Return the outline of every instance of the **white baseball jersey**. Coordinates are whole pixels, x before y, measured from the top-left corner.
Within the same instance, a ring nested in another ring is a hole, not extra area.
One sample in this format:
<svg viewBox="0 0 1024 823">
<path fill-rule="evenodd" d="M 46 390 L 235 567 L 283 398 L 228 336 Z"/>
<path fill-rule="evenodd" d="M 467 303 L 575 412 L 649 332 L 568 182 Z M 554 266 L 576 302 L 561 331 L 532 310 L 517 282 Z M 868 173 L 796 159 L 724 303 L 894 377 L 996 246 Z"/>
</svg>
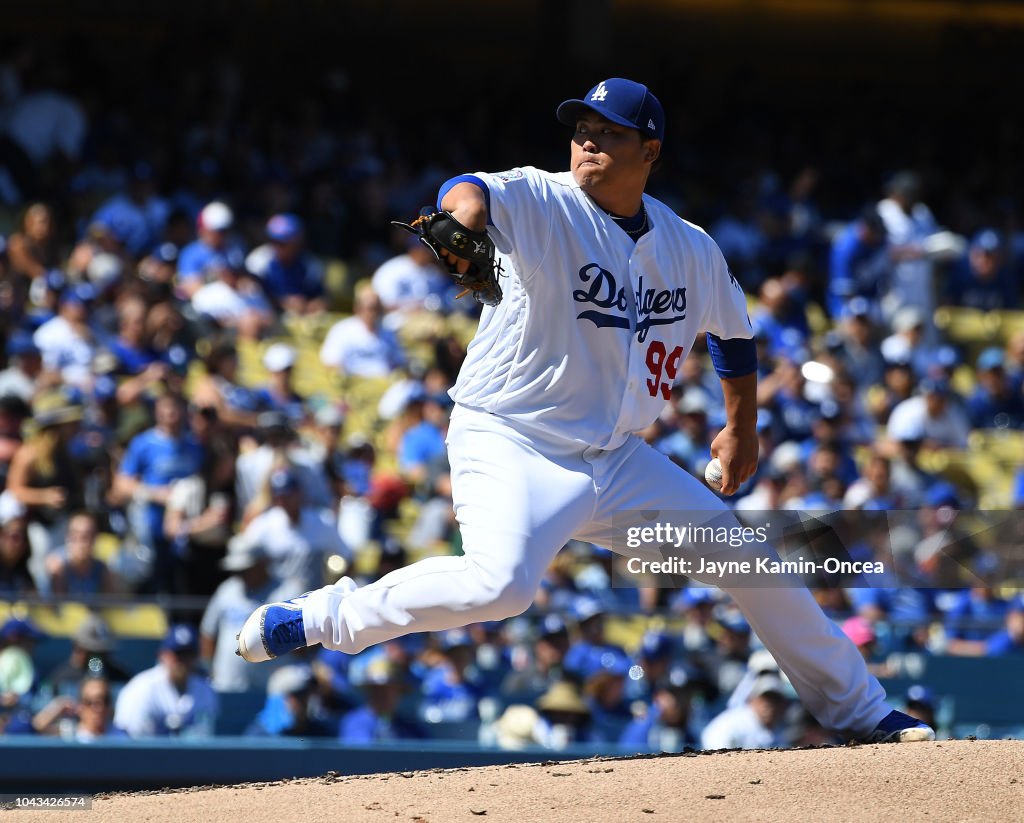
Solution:
<svg viewBox="0 0 1024 823">
<path fill-rule="evenodd" d="M 707 330 L 723 339 L 752 337 L 744 295 L 715 243 L 703 230 L 679 218 L 664 204 L 645 194 L 643 200 L 651 229 L 635 243 L 582 191 L 570 172 L 551 173 L 526 166 L 498 174 L 477 173 L 490 191 L 489 230 L 508 278 L 501 281 L 506 296 L 497 307 L 484 307 L 480 325 L 451 396 L 457 403 L 527 424 L 540 425 L 561 437 L 603 449 L 617 449 L 629 435 L 650 425 L 663 409 L 682 364 L 699 332 Z"/>
</svg>

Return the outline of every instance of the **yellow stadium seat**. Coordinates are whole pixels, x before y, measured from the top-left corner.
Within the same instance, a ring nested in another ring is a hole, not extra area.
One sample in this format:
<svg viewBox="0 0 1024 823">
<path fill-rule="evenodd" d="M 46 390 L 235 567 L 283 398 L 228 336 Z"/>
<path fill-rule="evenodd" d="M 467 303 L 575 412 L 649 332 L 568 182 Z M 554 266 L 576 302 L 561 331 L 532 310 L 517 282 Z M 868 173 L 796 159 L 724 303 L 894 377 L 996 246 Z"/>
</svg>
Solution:
<svg viewBox="0 0 1024 823">
<path fill-rule="evenodd" d="M 163 610 L 158 606 L 151 604 L 133 604 L 102 609 L 100 613 L 108 623 L 113 633 L 118 636 L 125 637 L 148 638 L 161 638 L 166 635 L 168 628 L 167 618 Z"/>
</svg>

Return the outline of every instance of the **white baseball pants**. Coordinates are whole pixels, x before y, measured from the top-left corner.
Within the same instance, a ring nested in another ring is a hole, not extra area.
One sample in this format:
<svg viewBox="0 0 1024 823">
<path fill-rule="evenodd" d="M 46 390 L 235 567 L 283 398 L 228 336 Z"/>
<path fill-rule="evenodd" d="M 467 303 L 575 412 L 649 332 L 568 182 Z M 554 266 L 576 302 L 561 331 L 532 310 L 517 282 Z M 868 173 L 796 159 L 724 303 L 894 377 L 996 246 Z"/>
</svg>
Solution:
<svg viewBox="0 0 1024 823">
<path fill-rule="evenodd" d="M 626 549 L 623 531 L 612 527 L 612 514 L 638 510 L 726 511 L 726 505 L 705 486 L 635 436 L 617 450 L 603 451 L 534 431 L 491 414 L 456 407 L 448 435 L 455 512 L 461 527 L 465 556 L 429 558 L 389 574 L 372 584 L 359 588 L 347 580 L 309 594 L 302 609 L 307 642 L 351 653 L 411 632 L 436 631 L 519 615 L 531 605 L 542 576 L 555 555 L 572 538 L 595 543 L 622 554 L 637 556 L 637 549 Z M 858 650 L 821 610 L 807 588 L 737 588 L 727 590 L 794 686 L 803 704 L 825 727 L 855 735 L 868 734 L 889 711 L 881 685 L 870 675 Z"/>
</svg>

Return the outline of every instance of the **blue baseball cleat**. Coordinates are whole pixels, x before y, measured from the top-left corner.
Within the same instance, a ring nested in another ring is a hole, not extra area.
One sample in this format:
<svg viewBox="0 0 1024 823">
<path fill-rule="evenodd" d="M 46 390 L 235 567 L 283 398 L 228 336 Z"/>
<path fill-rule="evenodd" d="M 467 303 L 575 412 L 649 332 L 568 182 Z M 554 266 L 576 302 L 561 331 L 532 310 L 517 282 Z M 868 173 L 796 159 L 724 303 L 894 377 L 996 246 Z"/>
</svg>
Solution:
<svg viewBox="0 0 1024 823">
<path fill-rule="evenodd" d="M 302 602 L 309 592 L 289 600 L 272 603 L 260 607 L 251 614 L 236 637 L 238 645 L 236 653 L 248 662 L 264 662 L 290 652 L 303 648 L 307 645 L 302 615 Z"/>
<path fill-rule="evenodd" d="M 882 720 L 871 734 L 860 741 L 864 743 L 881 743 L 935 741 L 936 737 L 934 730 L 930 727 L 914 718 L 897 710 L 893 710 Z"/>
</svg>

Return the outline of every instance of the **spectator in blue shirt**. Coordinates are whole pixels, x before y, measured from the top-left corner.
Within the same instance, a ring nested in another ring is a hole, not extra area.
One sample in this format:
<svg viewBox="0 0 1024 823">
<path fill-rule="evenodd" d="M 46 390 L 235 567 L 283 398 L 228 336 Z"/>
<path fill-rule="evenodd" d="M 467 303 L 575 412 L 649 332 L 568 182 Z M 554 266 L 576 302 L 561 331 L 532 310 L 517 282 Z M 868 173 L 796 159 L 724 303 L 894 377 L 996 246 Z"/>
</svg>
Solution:
<svg viewBox="0 0 1024 823">
<path fill-rule="evenodd" d="M 444 439 L 447 426 L 447 412 L 438 399 L 417 394 L 408 401 L 403 417 L 403 422 L 407 427 L 400 438 L 397 451 L 399 467 L 405 476 L 415 484 L 425 481 L 432 463 L 444 457 L 446 451 Z"/>
<path fill-rule="evenodd" d="M 201 211 L 197 221 L 198 238 L 183 248 L 178 258 L 178 287 L 183 296 L 189 298 L 203 285 L 204 272 L 214 264 L 226 265 L 227 253 L 233 248 L 238 248 L 228 235 L 234 223 L 234 215 L 230 208 L 222 202 L 215 201 L 207 204 Z"/>
<path fill-rule="evenodd" d="M 369 744 L 373 742 L 423 737 L 422 732 L 417 725 L 397 716 L 398 707 L 404 688 L 402 673 L 383 653 L 371 653 L 366 665 L 360 669 L 359 682 L 365 697 L 365 705 L 349 712 L 342 717 L 339 727 L 339 737 L 342 742 L 353 744 Z"/>
<path fill-rule="evenodd" d="M 136 538 L 155 553 L 154 577 L 151 581 L 161 588 L 169 586 L 173 578 L 173 563 L 170 544 L 163 532 L 164 513 L 173 482 L 201 472 L 204 459 L 204 449 L 185 429 L 185 402 L 180 396 L 168 394 L 158 398 L 155 409 L 156 426 L 136 436 L 130 441 L 115 480 L 114 493 L 122 502 L 134 501 L 132 520 Z"/>
<path fill-rule="evenodd" d="M 294 214 L 276 214 L 270 218 L 265 228 L 269 243 L 253 251 L 246 260 L 251 272 L 261 278 L 268 294 L 277 301 L 286 312 L 298 315 L 323 311 L 326 307 L 324 297 L 323 268 L 319 262 L 305 250 L 305 231 L 302 221 Z"/>
<path fill-rule="evenodd" d="M 1018 595 L 1010 604 L 1005 614 L 1003 628 L 991 634 L 987 638 L 978 640 L 962 640 L 950 644 L 948 648 L 949 653 L 965 656 L 978 656 L 995 657 L 1011 654 L 1024 655 L 1024 595 Z"/>
<path fill-rule="evenodd" d="M 975 390 L 967 402 L 967 409 L 972 427 L 981 429 L 992 428 L 1008 428 L 1019 429 L 1024 423 L 1024 399 L 1020 391 L 1014 391 L 1007 378 L 1005 370 L 1005 360 L 1003 351 L 997 347 L 991 347 L 984 350 L 978 358 L 976 366 L 977 384 Z"/>
<path fill-rule="evenodd" d="M 977 234 L 972 241 L 967 254 L 952 270 L 947 283 L 944 303 L 951 305 L 973 308 L 985 311 L 1017 308 L 1020 302 L 1021 290 L 1007 265 L 1003 239 L 1000 234 L 991 229 L 984 229 Z"/>
<path fill-rule="evenodd" d="M 306 410 L 303 399 L 295 390 L 292 384 L 292 377 L 297 354 L 294 348 L 286 343 L 274 343 L 264 352 L 263 363 L 269 374 L 269 381 L 254 392 L 256 402 L 262 411 L 272 411 L 284 413 L 295 428 L 302 426 L 306 419 Z"/>
<path fill-rule="evenodd" d="M 421 719 L 429 723 L 472 720 L 478 717 L 477 702 L 481 696 L 479 677 L 474 665 L 474 651 L 469 633 L 464 629 L 451 629 L 440 634 L 441 658 L 424 676 L 421 691 L 422 698 L 419 709 Z"/>
<path fill-rule="evenodd" d="M 884 224 L 876 209 L 872 206 L 865 209 L 859 218 L 838 234 L 832 244 L 827 302 L 830 315 L 834 318 L 844 317 L 849 302 L 856 297 L 863 298 L 871 310 L 871 318 L 877 322 L 882 318 L 878 304 L 881 291 L 886 287 L 890 272 L 890 260 L 886 248 L 886 232 Z"/>
<path fill-rule="evenodd" d="M 681 666 L 674 666 L 671 671 L 655 683 L 652 698 L 641 716 L 634 719 L 624 730 L 619 740 L 622 746 L 635 747 L 637 751 L 679 752 L 688 747 L 698 748 L 700 740 L 691 727 L 692 689 L 685 668 Z"/>
<path fill-rule="evenodd" d="M 1003 620 L 1008 610 L 1008 603 L 995 595 L 990 586 L 978 586 L 953 593 L 954 601 L 945 611 L 945 634 L 951 641 L 960 640 L 980 640 L 991 634 L 991 623 Z M 956 644 L 950 642 L 951 647 Z"/>
</svg>

